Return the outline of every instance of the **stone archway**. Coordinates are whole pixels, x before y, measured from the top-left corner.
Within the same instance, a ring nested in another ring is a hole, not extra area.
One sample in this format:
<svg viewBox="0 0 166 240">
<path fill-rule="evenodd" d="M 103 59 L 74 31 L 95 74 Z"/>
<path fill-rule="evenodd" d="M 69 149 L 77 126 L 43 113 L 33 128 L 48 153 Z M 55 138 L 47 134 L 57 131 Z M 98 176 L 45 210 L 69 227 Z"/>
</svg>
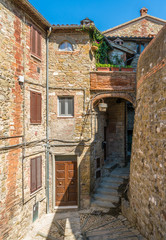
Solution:
<svg viewBox="0 0 166 240">
<path fill-rule="evenodd" d="M 95 95 L 92 99 L 92 105 L 98 100 L 106 98 L 119 98 L 124 99 L 130 102 L 131 104 L 132 102 L 132 104 L 135 109 L 136 105 L 136 98 L 135 94 L 131 93 L 121 92 L 116 92 L 112 93 L 108 92 L 109 93 L 99 93 Z"/>
</svg>

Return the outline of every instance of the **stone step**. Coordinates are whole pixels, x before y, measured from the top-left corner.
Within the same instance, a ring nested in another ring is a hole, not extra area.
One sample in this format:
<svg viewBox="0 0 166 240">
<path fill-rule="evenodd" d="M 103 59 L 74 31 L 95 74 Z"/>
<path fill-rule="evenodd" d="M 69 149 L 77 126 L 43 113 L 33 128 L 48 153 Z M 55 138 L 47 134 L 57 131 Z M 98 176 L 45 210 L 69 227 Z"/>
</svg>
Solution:
<svg viewBox="0 0 166 240">
<path fill-rule="evenodd" d="M 123 178 L 115 177 L 112 176 L 108 177 L 104 177 L 102 180 L 102 182 L 114 183 L 118 183 L 122 184 L 123 182 Z"/>
<path fill-rule="evenodd" d="M 126 170 L 122 171 L 121 169 L 119 170 L 120 169 L 116 169 L 112 171 L 110 175 L 110 177 L 120 178 L 124 179 L 128 179 L 129 177 L 129 173 L 130 175 L 129 171 L 124 171 Z"/>
<path fill-rule="evenodd" d="M 109 183 L 101 182 L 99 186 L 100 187 L 112 189 L 118 189 L 121 184 L 117 183 Z"/>
<path fill-rule="evenodd" d="M 92 200 L 94 201 L 91 201 L 91 207 L 95 207 L 110 208 L 116 208 L 116 206 L 112 203 L 108 201 L 108 202 L 96 200 Z"/>
<path fill-rule="evenodd" d="M 114 189 L 104 188 L 98 188 L 96 192 L 97 193 L 108 195 L 116 196 L 120 196 L 119 195 L 118 191 Z"/>
<path fill-rule="evenodd" d="M 119 201 L 119 197 L 115 196 L 111 196 L 110 194 L 110 196 L 102 194 L 98 194 L 100 193 L 94 195 L 94 199 L 97 200 L 107 202 L 118 203 Z"/>
</svg>

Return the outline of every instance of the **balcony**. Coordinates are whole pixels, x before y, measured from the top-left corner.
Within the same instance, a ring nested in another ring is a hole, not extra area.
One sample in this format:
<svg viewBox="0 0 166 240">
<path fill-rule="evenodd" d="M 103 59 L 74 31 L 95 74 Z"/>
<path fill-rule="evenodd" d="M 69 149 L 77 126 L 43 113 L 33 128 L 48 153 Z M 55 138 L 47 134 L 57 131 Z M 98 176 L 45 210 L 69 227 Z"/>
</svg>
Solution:
<svg viewBox="0 0 166 240">
<path fill-rule="evenodd" d="M 90 85 L 91 83 L 90 89 L 93 90 L 103 90 L 112 91 L 131 92 L 135 92 L 136 84 L 136 72 L 114 71 L 102 72 L 100 71 L 90 72 Z"/>
</svg>

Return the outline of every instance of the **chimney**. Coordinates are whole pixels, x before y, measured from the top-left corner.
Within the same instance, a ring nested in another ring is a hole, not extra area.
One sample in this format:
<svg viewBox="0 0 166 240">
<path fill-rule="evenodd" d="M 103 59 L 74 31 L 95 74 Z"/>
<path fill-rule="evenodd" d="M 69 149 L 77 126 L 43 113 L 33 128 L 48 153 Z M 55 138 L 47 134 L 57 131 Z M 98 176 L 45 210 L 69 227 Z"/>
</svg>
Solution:
<svg viewBox="0 0 166 240">
<path fill-rule="evenodd" d="M 148 10 L 147 8 L 143 7 L 140 11 L 140 16 L 143 16 L 147 14 Z"/>
</svg>

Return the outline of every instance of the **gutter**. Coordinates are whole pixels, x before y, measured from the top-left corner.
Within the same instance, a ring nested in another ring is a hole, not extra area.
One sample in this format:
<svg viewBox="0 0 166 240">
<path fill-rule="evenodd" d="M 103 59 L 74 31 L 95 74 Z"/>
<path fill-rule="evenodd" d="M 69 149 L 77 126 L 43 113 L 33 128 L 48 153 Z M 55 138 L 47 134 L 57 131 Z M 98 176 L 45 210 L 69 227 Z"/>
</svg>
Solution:
<svg viewBox="0 0 166 240">
<path fill-rule="evenodd" d="M 46 45 L 46 197 L 47 203 L 46 208 L 48 214 L 49 212 L 49 146 L 50 148 L 49 143 L 49 61 L 49 38 L 52 30 L 51 26 L 47 32 Z"/>
</svg>

